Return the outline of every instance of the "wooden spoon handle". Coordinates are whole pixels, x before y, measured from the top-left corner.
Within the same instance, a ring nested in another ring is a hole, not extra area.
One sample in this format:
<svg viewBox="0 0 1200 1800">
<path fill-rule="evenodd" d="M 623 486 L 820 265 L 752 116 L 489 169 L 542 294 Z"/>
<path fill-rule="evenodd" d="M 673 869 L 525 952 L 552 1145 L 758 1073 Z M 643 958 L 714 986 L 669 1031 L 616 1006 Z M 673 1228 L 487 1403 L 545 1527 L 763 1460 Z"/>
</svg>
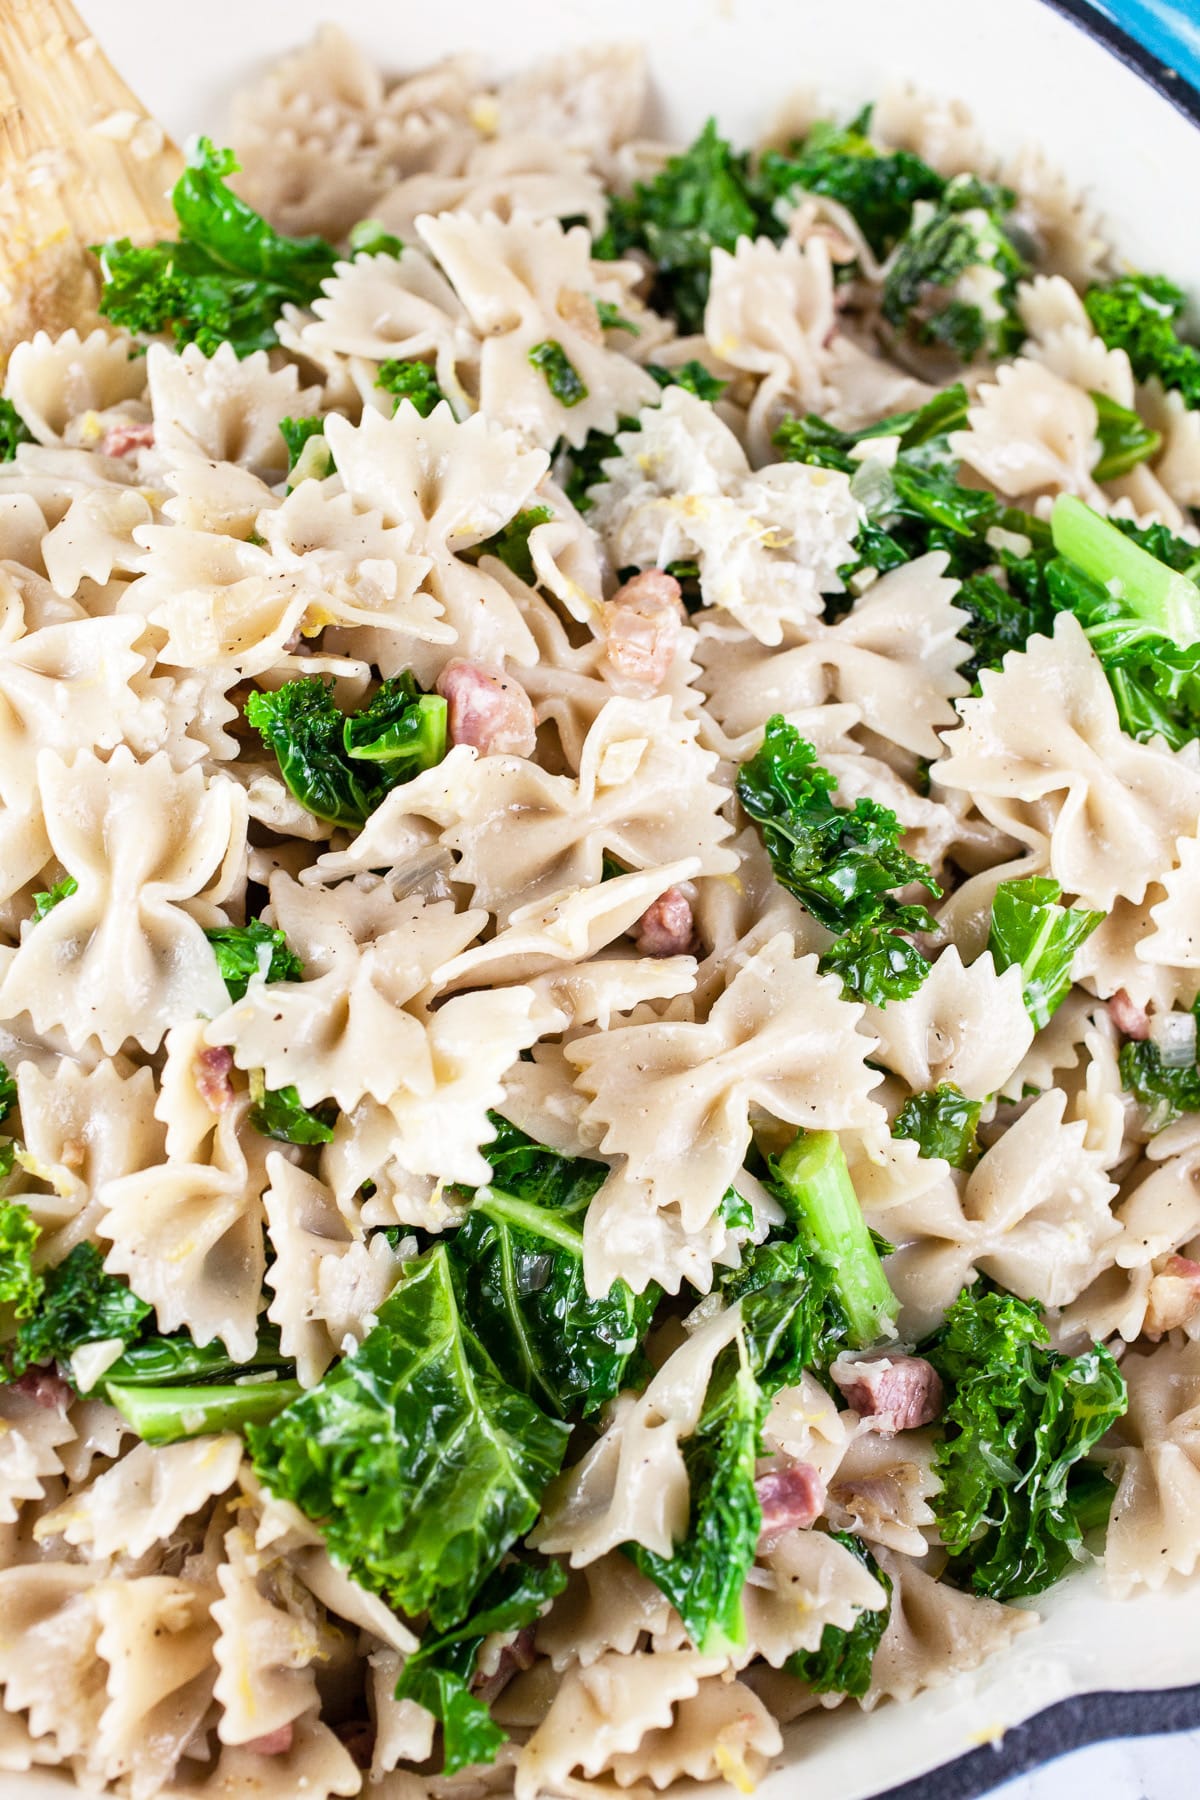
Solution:
<svg viewBox="0 0 1200 1800">
<path fill-rule="evenodd" d="M 72 323 L 86 323 L 94 308 L 97 281 L 87 246 L 114 235 L 146 241 L 171 230 L 169 191 L 181 167 L 180 153 L 115 70 L 69 0 L 0 0 L 0 357 L 39 327 L 55 333 Z"/>
</svg>

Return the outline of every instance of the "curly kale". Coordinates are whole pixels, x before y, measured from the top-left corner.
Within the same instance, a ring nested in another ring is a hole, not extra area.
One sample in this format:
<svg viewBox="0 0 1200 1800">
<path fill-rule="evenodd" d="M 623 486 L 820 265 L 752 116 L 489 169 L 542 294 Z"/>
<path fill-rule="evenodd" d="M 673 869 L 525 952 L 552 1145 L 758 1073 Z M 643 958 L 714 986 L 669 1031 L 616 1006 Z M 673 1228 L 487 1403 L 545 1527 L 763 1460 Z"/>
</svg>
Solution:
<svg viewBox="0 0 1200 1800">
<path fill-rule="evenodd" d="M 180 234 L 178 241 L 136 247 L 127 237 L 97 246 L 103 280 L 99 310 L 116 324 L 139 336 L 171 332 L 178 347 L 194 342 L 210 357 L 223 342 L 230 342 L 239 357 L 277 344 L 275 325 L 286 302 L 307 306 L 333 271 L 337 251 L 321 237 L 291 237 L 278 233 L 228 186 L 227 179 L 239 167 L 231 150 L 216 150 L 210 140 L 201 136 L 171 194 Z"/>
<path fill-rule="evenodd" d="M 894 890 L 920 881 L 935 898 L 941 892 L 927 868 L 899 848 L 902 829 L 893 811 L 872 800 L 859 798 L 850 809 L 837 806 L 831 798 L 837 780 L 817 762 L 815 749 L 779 714 L 767 721 L 762 746 L 739 770 L 737 792 L 743 808 L 758 827 L 776 876 L 838 939 L 822 958 L 822 967 L 839 973 L 849 992 L 874 1004 L 909 996 L 921 985 L 930 966 L 905 933 L 932 929 L 933 922 L 925 907 L 898 902 Z"/>
<path fill-rule="evenodd" d="M 442 760 L 446 744 L 446 702 L 440 697 L 423 693 L 410 673 L 385 680 L 365 708 L 343 715 L 333 699 L 333 678 L 309 677 L 291 681 L 272 692 L 253 692 L 246 702 L 246 717 L 278 759 L 281 776 L 293 796 L 311 813 L 334 824 L 360 827 L 392 788 Z"/>
<path fill-rule="evenodd" d="M 1182 339 L 1177 325 L 1187 301 L 1184 292 L 1162 275 L 1131 274 L 1089 288 L 1083 302 L 1092 325 L 1107 346 L 1126 350 L 1136 379 L 1146 381 L 1156 376 L 1165 388 L 1178 390 L 1187 407 L 1200 409 L 1200 349 Z"/>
<path fill-rule="evenodd" d="M 1101 1345 L 1069 1358 L 1049 1349 L 1049 1334 L 1036 1308 L 1008 1294 L 963 1290 L 925 1353 L 951 1391 L 934 1463 L 943 1485 L 932 1501 L 942 1539 L 950 1553 L 952 1579 L 1000 1601 L 1038 1593 L 1058 1579 L 1080 1554 L 1084 1532 L 1114 1493 L 1098 1468 L 1083 1461 L 1128 1405 L 1120 1368 Z"/>
</svg>

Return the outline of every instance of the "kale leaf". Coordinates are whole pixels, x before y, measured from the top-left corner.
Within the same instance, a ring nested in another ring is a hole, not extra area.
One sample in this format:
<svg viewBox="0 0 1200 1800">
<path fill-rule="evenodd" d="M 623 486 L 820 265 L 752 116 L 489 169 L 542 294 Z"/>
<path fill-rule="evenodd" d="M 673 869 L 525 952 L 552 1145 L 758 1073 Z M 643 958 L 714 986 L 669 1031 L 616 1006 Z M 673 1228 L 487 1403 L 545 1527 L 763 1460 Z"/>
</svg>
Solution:
<svg viewBox="0 0 1200 1800">
<path fill-rule="evenodd" d="M 323 1530 L 330 1552 L 359 1581 L 410 1616 L 426 1612 L 439 1631 L 463 1619 L 481 1585 L 537 1517 L 543 1490 L 561 1464 L 569 1431 L 506 1382 L 459 1309 L 447 1247 L 439 1243 L 411 1264 L 399 1286 L 379 1308 L 377 1324 L 361 1345 L 266 1426 L 251 1428 L 247 1434 L 255 1470 L 271 1492 L 294 1503 Z"/>
<path fill-rule="evenodd" d="M 805 1682 L 814 1694 L 842 1693 L 861 1700 L 870 1689 L 873 1660 L 891 1615 L 892 1581 L 879 1565 L 865 1544 L 851 1533 L 838 1531 L 828 1534 L 859 1560 L 884 1590 L 886 1601 L 878 1610 L 863 1610 L 849 1629 L 826 1624 L 817 1650 L 793 1652 L 784 1665 L 787 1672 Z"/>
<path fill-rule="evenodd" d="M 793 145 L 790 153 L 768 152 L 762 159 L 759 171 L 760 186 L 771 196 L 797 199 L 804 193 L 823 195 L 840 203 L 852 214 L 876 256 L 884 257 L 908 229 L 916 201 L 940 201 L 946 187 L 945 179 L 910 151 L 879 152 L 867 136 L 870 108 L 846 128 L 826 120 L 815 123 L 802 141 Z"/>
<path fill-rule="evenodd" d="M 710 1423 L 705 1417 L 683 1448 L 689 1481 L 690 1507 L 687 1532 L 668 1558 L 632 1542 L 622 1550 L 674 1605 L 694 1646 L 704 1654 L 719 1654 L 746 1641 L 741 1593 L 755 1555 L 762 1513 L 755 1487 L 756 1464 L 765 1400 L 751 1368 L 745 1344 L 741 1341 L 734 1348 L 740 1359 L 733 1382 L 722 1390 L 723 1403 Z"/>
<path fill-rule="evenodd" d="M 485 555 L 495 556 L 526 585 L 534 586 L 537 579 L 529 546 L 530 535 L 534 529 L 554 518 L 553 508 L 543 502 L 519 512 L 509 523 L 491 537 L 482 541 L 463 554 L 467 560 L 477 561 Z"/>
<path fill-rule="evenodd" d="M 1091 470 L 1092 478 L 1099 483 L 1114 480 L 1157 453 L 1162 446 L 1162 435 L 1144 424 L 1136 412 L 1123 406 L 1102 392 L 1092 391 L 1091 396 L 1097 412 L 1097 437 L 1101 447 L 1101 456 Z"/>
<path fill-rule="evenodd" d="M 78 1244 L 59 1265 L 44 1272 L 35 1310 L 21 1323 L 9 1351 L 10 1369 L 15 1378 L 31 1367 L 56 1362 L 66 1366 L 73 1352 L 87 1344 L 112 1339 L 133 1341 L 153 1309 L 133 1292 L 124 1280 L 104 1272 L 102 1252 L 92 1243 Z"/>
<path fill-rule="evenodd" d="M 1126 350 L 1136 379 L 1146 381 L 1155 375 L 1166 388 L 1178 389 L 1187 407 L 1200 409 L 1200 349 L 1181 340 L 1177 323 L 1187 302 L 1183 291 L 1161 275 L 1131 274 L 1090 288 L 1083 301 L 1092 326 L 1107 346 Z"/>
<path fill-rule="evenodd" d="M 1119 1368 L 1108 1351 L 1098 1345 L 1071 1359 L 1048 1348 L 1049 1335 L 1035 1307 L 1005 1293 L 962 1291 L 925 1352 L 951 1391 L 934 1463 L 943 1485 L 932 1501 L 954 1580 L 998 1600 L 1035 1594 L 1055 1582 L 1075 1560 L 1096 1501 L 1095 1476 L 1078 1466 L 1127 1407 L 1127 1392 Z"/>
<path fill-rule="evenodd" d="M 33 441 L 32 434 L 12 401 L 6 398 L 0 398 L 0 463 L 15 460 L 17 448 L 20 444 Z"/>
<path fill-rule="evenodd" d="M 390 231 L 377 219 L 368 218 L 357 222 L 351 228 L 348 239 L 348 245 L 351 255 L 387 255 L 397 258 L 401 257 L 405 247 L 402 239 Z"/>
<path fill-rule="evenodd" d="M 1018 964 L 1024 977 L 1023 996 L 1026 1008 L 1037 1030 L 1045 1027 L 1071 987 L 1071 967 L 1076 951 L 1107 915 L 1102 912 L 1061 906 L 1061 886 L 1050 877 L 1033 877 L 1000 883 L 994 896 L 988 942 L 997 972 Z"/>
<path fill-rule="evenodd" d="M 466 1222 L 448 1241 L 455 1286 L 464 1313 L 505 1380 L 559 1417 L 593 1414 L 638 1374 L 639 1349 L 661 1295 L 654 1283 L 638 1296 L 620 1279 L 603 1298 L 590 1298 L 584 1278 L 582 1220 L 589 1202 L 606 1177 L 607 1166 L 589 1159 L 564 1157 L 532 1141 L 506 1121 L 493 1116 L 500 1133 L 488 1151 L 493 1173 L 490 1185 L 476 1190 Z"/>
<path fill-rule="evenodd" d="M 931 929 L 934 921 L 923 907 L 898 903 L 892 891 L 918 880 L 935 896 L 941 893 L 927 867 L 907 855 L 898 845 L 902 829 L 893 811 L 872 800 L 859 798 L 851 808 L 838 807 L 831 798 L 837 779 L 817 762 L 815 749 L 779 714 L 768 719 L 761 748 L 739 770 L 737 792 L 743 808 L 757 825 L 777 879 L 829 929 L 843 935 L 822 960 L 822 967 L 839 973 L 851 994 L 878 1004 L 916 992 L 929 968 L 916 946 L 897 933 Z"/>
<path fill-rule="evenodd" d="M 1146 1109 L 1151 1130 L 1157 1132 L 1187 1112 L 1200 1111 L 1200 1057 L 1194 1054 L 1189 1062 L 1181 1065 L 1165 1063 L 1158 1045 L 1149 1039 L 1141 1041 L 1130 1039 L 1122 1045 L 1118 1059 L 1122 1086 Z M 1193 1016 L 1200 1023 L 1200 1000 L 1193 1009 Z"/>
<path fill-rule="evenodd" d="M 545 340 L 534 346 L 528 351 L 528 360 L 536 368 L 540 369 L 552 395 L 562 406 L 569 409 L 579 404 L 588 397 L 588 388 L 567 356 L 562 344 L 556 340 Z"/>
<path fill-rule="evenodd" d="M 316 414 L 296 418 L 286 417 L 280 421 L 279 429 L 288 452 L 288 493 L 304 479 L 313 478 L 322 480 L 335 471 L 336 466 L 333 455 L 324 437 L 325 418 Z"/>
<path fill-rule="evenodd" d="M 288 945 L 284 933 L 267 925 L 258 919 L 253 919 L 244 927 L 227 926 L 206 929 L 205 935 L 213 949 L 222 978 L 232 1002 L 244 998 L 251 979 L 261 973 L 267 983 L 284 980 L 297 981 L 303 978 L 303 964 Z"/>
<path fill-rule="evenodd" d="M 918 345 L 943 344 L 965 363 L 974 359 L 983 349 L 994 356 L 1015 352 L 1024 334 L 1014 307 L 1017 283 L 1027 271 L 1025 263 L 1003 227 L 1001 217 L 1015 197 L 1005 189 L 986 188 L 972 176 L 959 176 L 948 182 L 938 203 L 919 203 L 885 277 L 881 305 L 884 318 Z M 987 309 L 955 290 L 964 277 L 977 268 L 1000 277 Z"/>
<path fill-rule="evenodd" d="M 26 1205 L 18 1199 L 0 1199 L 0 1305 L 13 1308 L 18 1319 L 27 1319 L 35 1310 L 43 1289 L 43 1277 L 33 1268 L 33 1257 L 40 1232 Z"/>
<path fill-rule="evenodd" d="M 69 874 L 48 890 L 35 892 L 34 898 L 33 922 L 40 922 L 60 903 L 78 891 L 78 881 Z"/>
<path fill-rule="evenodd" d="M 445 398 L 433 369 L 426 361 L 414 359 L 385 359 L 379 366 L 376 377 L 376 385 L 395 396 L 397 410 L 401 401 L 407 399 L 422 418 L 428 417 L 438 403 Z"/>
<path fill-rule="evenodd" d="M 1046 588 L 1053 607 L 1074 612 L 1105 669 L 1123 729 L 1140 741 L 1159 734 L 1176 750 L 1200 733 L 1200 589 L 1193 577 L 1199 565 L 1195 548 L 1160 527 L 1143 532 L 1125 522 L 1108 521 L 1068 495 L 1058 498 L 1050 521 L 1058 556 L 1046 569 Z"/>
<path fill-rule="evenodd" d="M 366 707 L 344 716 L 333 701 L 334 680 L 315 676 L 290 681 L 274 692 L 252 692 L 246 703 L 246 718 L 276 755 L 285 785 L 302 806 L 324 820 L 350 828 L 360 826 L 393 787 L 442 760 L 446 742 L 446 702 L 438 696 L 423 694 L 410 672 L 384 681 Z"/>
<path fill-rule="evenodd" d="M 308 1110 L 302 1104 L 296 1087 L 291 1085 L 272 1090 L 262 1086 L 260 1076 L 257 1094 L 253 1080 L 251 1087 L 253 1102 L 247 1114 L 248 1123 L 260 1134 L 274 1140 L 299 1145 L 317 1145 L 332 1142 L 334 1110 L 326 1105 Z"/>
<path fill-rule="evenodd" d="M 887 1335 L 899 1312 L 899 1303 L 892 1292 L 854 1190 L 844 1152 L 835 1132 L 799 1132 L 784 1152 L 769 1163 L 769 1189 L 780 1201 L 810 1254 L 822 1259 L 832 1276 L 831 1288 L 845 1317 L 845 1338 L 851 1348 L 865 1348 Z"/>
<path fill-rule="evenodd" d="M 239 357 L 277 344 L 275 325 L 285 302 L 307 305 L 333 270 L 337 251 L 320 236 L 293 238 L 278 233 L 228 186 L 226 178 L 239 168 L 231 150 L 215 150 L 210 140 L 200 137 L 171 196 L 180 232 L 179 240 L 136 247 L 127 237 L 97 246 L 103 279 L 99 311 L 134 334 L 172 333 L 178 347 L 194 342 L 210 357 L 227 340 Z"/>
<path fill-rule="evenodd" d="M 891 1127 L 891 1136 L 917 1141 L 921 1157 L 928 1159 L 942 1158 L 954 1168 L 968 1168 L 977 1155 L 976 1135 L 983 1102 L 970 1100 L 953 1084 L 944 1082 L 931 1091 L 912 1095 L 903 1105 Z"/>
<path fill-rule="evenodd" d="M 732 251 L 740 237 L 782 236 L 784 231 L 759 192 L 746 155 L 736 154 L 710 118 L 691 147 L 670 159 L 650 182 L 636 182 L 631 196 L 610 195 L 607 229 L 592 248 L 596 258 L 612 260 L 636 248 L 647 254 L 656 268 L 650 303 L 657 310 L 675 318 L 682 333 L 700 331 L 708 295 L 712 248 Z"/>
<path fill-rule="evenodd" d="M 467 1619 L 444 1631 L 426 1633 L 417 1649 L 406 1656 L 394 1697 L 424 1706 L 443 1727 L 443 1775 L 451 1775 L 466 1767 L 491 1763 L 508 1734 L 493 1722 L 487 1704 L 472 1692 L 471 1684 L 483 1642 L 490 1634 L 516 1632 L 534 1623 L 566 1585 L 566 1571 L 555 1563 L 539 1566 L 516 1561 L 499 1567 L 483 1586 Z"/>
<path fill-rule="evenodd" d="M 236 1363 L 216 1340 L 199 1346 L 186 1331 L 166 1336 L 148 1334 L 128 1345 L 120 1358 L 104 1370 L 97 1385 L 109 1403 L 115 1406 L 140 1438 L 156 1446 L 214 1432 L 244 1429 L 251 1424 L 264 1424 L 303 1392 L 294 1377 L 294 1365 L 282 1356 L 277 1333 L 268 1327 L 261 1330 L 254 1355 L 245 1363 Z"/>
</svg>

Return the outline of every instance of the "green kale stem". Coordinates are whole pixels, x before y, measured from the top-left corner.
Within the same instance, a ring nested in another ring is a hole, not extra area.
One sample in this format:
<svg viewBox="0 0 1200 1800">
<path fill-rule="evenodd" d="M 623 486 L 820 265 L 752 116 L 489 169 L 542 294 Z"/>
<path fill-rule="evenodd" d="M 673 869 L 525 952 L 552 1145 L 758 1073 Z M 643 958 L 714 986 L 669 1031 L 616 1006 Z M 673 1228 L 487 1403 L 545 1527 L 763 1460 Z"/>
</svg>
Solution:
<svg viewBox="0 0 1200 1800">
<path fill-rule="evenodd" d="M 156 1446 L 214 1432 L 243 1429 L 247 1424 L 264 1424 L 302 1395 L 300 1384 L 292 1378 L 207 1385 L 147 1387 L 109 1382 L 104 1393 L 142 1440 Z"/>
<path fill-rule="evenodd" d="M 1200 641 L 1200 587 L 1187 576 L 1171 569 L 1078 499 L 1062 493 L 1055 502 L 1051 516 L 1053 544 L 1060 555 L 1183 649 Z"/>
<path fill-rule="evenodd" d="M 850 1347 L 865 1348 L 891 1332 L 899 1309 L 867 1227 L 850 1176 L 844 1153 L 835 1132 L 800 1133 L 772 1166 L 786 1193 L 786 1201 L 814 1250 L 825 1258 L 833 1272 L 834 1287 L 847 1314 Z"/>
</svg>

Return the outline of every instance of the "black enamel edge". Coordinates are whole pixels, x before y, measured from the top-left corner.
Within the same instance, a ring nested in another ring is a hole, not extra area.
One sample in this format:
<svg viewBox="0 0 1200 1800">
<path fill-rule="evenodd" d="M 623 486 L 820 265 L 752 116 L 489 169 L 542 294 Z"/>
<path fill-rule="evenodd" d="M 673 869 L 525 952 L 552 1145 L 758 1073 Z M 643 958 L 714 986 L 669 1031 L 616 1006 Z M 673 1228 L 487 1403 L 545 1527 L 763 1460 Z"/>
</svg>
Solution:
<svg viewBox="0 0 1200 1800">
<path fill-rule="evenodd" d="M 1010 1728 L 996 1745 L 986 1745 L 966 1753 L 924 1775 L 878 1794 L 874 1800 L 977 1800 L 1001 1784 L 1043 1766 L 1072 1751 L 1105 1740 L 1134 1738 L 1200 1727 L 1200 1684 L 1171 1689 L 1134 1692 L 1097 1692 L 1071 1697 Z"/>
<path fill-rule="evenodd" d="M 1050 9 L 1070 19 L 1077 28 L 1098 42 L 1195 124 L 1200 127 L 1200 90 L 1169 64 L 1165 62 L 1120 25 L 1100 11 L 1087 0 L 1042 0 Z"/>
</svg>

